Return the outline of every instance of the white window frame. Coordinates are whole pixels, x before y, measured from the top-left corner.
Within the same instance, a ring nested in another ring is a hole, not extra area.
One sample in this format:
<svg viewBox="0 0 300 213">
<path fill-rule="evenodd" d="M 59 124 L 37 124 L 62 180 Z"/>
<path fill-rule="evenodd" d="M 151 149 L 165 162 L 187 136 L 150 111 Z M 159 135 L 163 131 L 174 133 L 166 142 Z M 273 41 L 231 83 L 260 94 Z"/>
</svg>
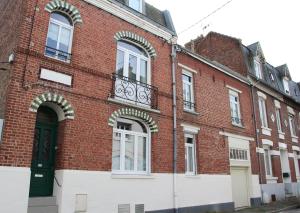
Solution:
<svg viewBox="0 0 300 213">
<path fill-rule="evenodd" d="M 2 135 L 4 127 L 4 119 L 0 119 L 0 145 L 2 141 Z"/>
<path fill-rule="evenodd" d="M 299 179 L 300 177 L 299 162 L 298 155 L 297 151 L 295 151 L 293 152 L 294 156 L 294 161 L 295 171 L 297 179 Z"/>
<path fill-rule="evenodd" d="M 51 17 L 50 18 L 48 28 L 48 30 L 46 40 L 46 45 L 47 45 L 48 36 L 50 28 L 51 23 L 52 23 L 59 26 L 58 40 L 57 43 L 56 49 L 59 50 L 58 48 L 59 42 L 61 38 L 60 39 L 61 31 L 61 30 L 63 27 L 69 30 L 70 30 L 70 44 L 68 50 L 68 54 L 71 54 L 73 40 L 73 36 L 74 28 L 73 23 L 70 23 L 70 25 L 64 23 L 60 21 L 56 20 Z M 70 60 L 63 60 L 61 59 L 57 56 L 50 56 L 46 54 L 46 50 L 45 52 L 45 56 L 48 57 L 52 58 L 65 62 L 70 62 Z M 57 14 L 67 17 L 65 15 L 58 13 Z M 44 48 L 46 49 L 48 47 Z"/>
<path fill-rule="evenodd" d="M 240 119 L 240 123 L 236 123 L 236 121 L 234 120 L 232 120 L 233 118 L 232 112 L 231 114 L 231 118 L 232 122 L 233 125 L 242 126 L 241 117 L 240 101 L 239 93 L 235 91 L 231 90 L 229 90 L 229 97 L 230 105 L 230 109 L 232 109 L 232 105 L 236 104 L 237 105 L 238 117 L 239 121 Z M 232 104 L 231 96 L 235 97 L 236 99 L 237 97 L 237 101 L 233 103 Z"/>
<path fill-rule="evenodd" d="M 195 135 L 190 133 L 186 133 L 184 134 L 185 150 L 185 166 L 186 164 L 185 170 L 185 174 L 188 175 L 196 175 L 196 170 L 197 166 L 196 159 L 196 146 Z M 189 155 L 188 148 L 192 148 L 192 160 L 193 164 L 192 167 L 192 171 L 190 171 L 191 166 L 189 162 Z M 193 144 L 187 143 L 186 142 L 187 138 L 192 138 L 193 140 Z"/>
<path fill-rule="evenodd" d="M 117 45 L 117 50 L 121 51 L 124 53 L 123 76 L 128 78 L 129 76 L 129 55 L 135 56 L 137 59 L 137 65 L 136 81 L 140 81 L 140 62 L 141 60 L 145 60 L 147 63 L 147 84 L 150 85 L 151 85 L 151 64 L 150 57 L 147 51 L 146 51 L 140 46 L 133 42 L 125 40 L 121 40 L 120 42 L 124 42 L 137 47 L 143 49 L 144 51 L 148 56 L 149 57 L 146 57 L 128 49 L 123 47 L 119 45 Z M 117 67 L 118 61 L 116 61 L 116 70 L 117 72 Z"/>
<path fill-rule="evenodd" d="M 184 110 L 188 111 L 192 111 L 193 113 L 195 110 L 195 106 L 194 108 L 195 103 L 194 90 L 194 82 L 193 73 L 190 72 L 185 70 L 182 70 L 182 75 L 185 75 L 190 77 L 191 78 L 191 82 L 189 82 L 185 80 L 182 79 L 182 86 L 184 106 Z M 191 90 L 191 108 L 188 108 L 185 104 L 185 102 L 189 102 L 189 101 L 184 99 L 184 97 L 186 97 L 186 94 L 185 96 L 184 92 L 185 85 L 189 86 Z"/>
<path fill-rule="evenodd" d="M 283 78 L 282 82 L 283 81 L 284 92 L 287 94 L 290 94 L 290 92 L 288 80 L 287 78 Z"/>
<path fill-rule="evenodd" d="M 290 128 L 290 132 L 291 136 L 295 138 L 297 137 L 296 128 L 295 117 L 294 115 L 289 113 L 288 116 L 289 124 Z"/>
<path fill-rule="evenodd" d="M 277 129 L 279 133 L 282 133 L 282 129 L 281 118 L 280 108 L 276 107 L 275 106 L 275 111 L 276 119 Z"/>
<path fill-rule="evenodd" d="M 133 8 L 131 5 L 131 1 L 133 0 L 128 0 L 128 6 L 133 9 L 141 13 L 142 13 L 143 7 L 143 0 L 139 0 L 139 9 Z"/>
<path fill-rule="evenodd" d="M 150 135 L 148 127 L 147 129 L 147 133 L 142 133 L 138 132 L 130 131 L 114 128 L 113 129 L 113 144 L 114 142 L 114 138 L 116 133 L 120 133 L 121 134 L 120 145 L 120 170 L 114 170 L 113 166 L 112 168 L 112 173 L 117 174 L 128 174 L 145 175 L 149 175 L 151 166 L 150 160 L 151 146 L 150 144 L 151 140 L 151 133 Z M 134 170 L 125 170 L 125 136 L 126 134 L 133 135 L 135 139 L 134 140 Z M 137 168 L 138 163 L 137 165 L 138 156 L 137 158 L 138 148 L 138 138 L 139 136 L 144 137 L 146 137 L 146 150 L 147 148 L 146 155 L 146 171 L 138 171 Z"/>
<path fill-rule="evenodd" d="M 259 96 L 258 98 L 259 106 L 259 111 L 260 117 L 262 128 L 268 128 L 268 120 L 266 110 L 266 99 L 263 97 Z"/>
<path fill-rule="evenodd" d="M 262 70 L 261 63 L 256 59 L 254 59 L 254 63 L 255 75 L 257 78 L 262 79 Z"/>
<path fill-rule="evenodd" d="M 267 179 L 270 178 L 274 177 L 273 176 L 272 163 L 270 151 L 270 147 L 269 146 L 265 146 L 263 147 L 264 151 L 264 158 L 265 170 L 265 174 Z M 269 174 L 270 172 L 269 176 L 267 173 L 268 173 L 266 161 L 268 160 L 269 164 Z M 266 157 L 268 154 L 268 159 L 266 159 Z M 266 155 L 266 150 L 268 151 Z"/>
</svg>

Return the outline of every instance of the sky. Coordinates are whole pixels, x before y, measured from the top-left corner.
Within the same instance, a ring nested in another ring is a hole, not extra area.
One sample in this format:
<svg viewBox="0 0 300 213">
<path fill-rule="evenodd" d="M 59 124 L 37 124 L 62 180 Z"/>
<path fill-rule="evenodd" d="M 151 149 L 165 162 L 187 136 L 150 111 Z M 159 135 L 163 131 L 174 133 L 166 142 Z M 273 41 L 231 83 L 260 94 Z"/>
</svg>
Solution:
<svg viewBox="0 0 300 213">
<path fill-rule="evenodd" d="M 182 31 L 194 24 L 209 14 L 229 1 L 230 0 L 147 0 L 145 1 L 162 10 L 169 9 L 179 38 L 178 43 L 182 45 L 202 34 L 206 35 L 209 31 L 213 31 L 241 39 L 243 44 L 247 46 L 258 41 L 259 41 L 267 62 L 276 67 L 286 63 L 288 66 L 293 80 L 300 83 L 300 56 L 299 52 L 300 48 L 300 1 L 296 0 L 233 0 L 220 10 L 209 17 L 189 30 L 182 33 Z"/>
</svg>

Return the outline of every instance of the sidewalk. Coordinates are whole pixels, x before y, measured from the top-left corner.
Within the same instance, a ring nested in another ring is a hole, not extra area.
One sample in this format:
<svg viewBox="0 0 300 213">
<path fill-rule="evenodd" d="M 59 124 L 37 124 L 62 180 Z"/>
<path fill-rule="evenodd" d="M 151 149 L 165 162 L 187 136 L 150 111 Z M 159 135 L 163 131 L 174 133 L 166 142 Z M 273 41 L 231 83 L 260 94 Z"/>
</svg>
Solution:
<svg viewBox="0 0 300 213">
<path fill-rule="evenodd" d="M 237 211 L 235 212 L 242 213 L 261 213 L 259 212 L 273 213 L 282 212 L 286 210 L 294 209 L 300 206 L 300 200 L 296 198 L 290 198 L 290 199 L 283 201 L 279 201 L 270 203 L 266 205 L 265 204 L 259 207 L 255 208 L 249 208 Z"/>
</svg>

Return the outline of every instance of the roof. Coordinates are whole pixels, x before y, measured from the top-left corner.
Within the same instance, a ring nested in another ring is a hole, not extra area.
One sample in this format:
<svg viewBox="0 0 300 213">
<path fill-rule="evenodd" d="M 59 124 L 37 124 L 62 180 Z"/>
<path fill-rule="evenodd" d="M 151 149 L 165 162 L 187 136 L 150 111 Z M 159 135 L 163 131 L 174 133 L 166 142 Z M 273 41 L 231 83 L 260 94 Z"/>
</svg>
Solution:
<svg viewBox="0 0 300 213">
<path fill-rule="evenodd" d="M 263 61 L 265 63 L 261 63 L 262 67 L 262 78 L 260 81 L 278 92 L 290 98 L 291 98 L 297 102 L 300 103 L 300 89 L 298 84 L 291 79 L 287 65 L 285 64 L 278 67 L 275 67 L 268 63 Z M 261 49 L 259 42 L 254 43 L 248 46 L 242 46 L 242 49 L 246 58 L 245 62 L 252 77 L 256 77 L 255 72 L 253 58 L 257 56 L 258 52 L 256 51 L 261 51 L 261 55 L 262 53 Z M 286 95 L 283 84 L 283 77 L 286 77 L 285 76 L 289 78 L 289 85 L 290 95 Z"/>
<path fill-rule="evenodd" d="M 140 12 L 133 9 L 128 6 L 128 1 L 124 0 L 110 0 L 118 4 L 122 4 L 122 6 L 126 6 L 124 8 L 135 14 L 141 18 L 142 18 L 162 28 L 163 28 L 169 32 L 173 35 L 176 35 L 176 31 L 169 11 L 167 10 L 162 11 L 147 3 L 143 1 L 144 2 L 143 13 L 140 13 Z"/>
</svg>

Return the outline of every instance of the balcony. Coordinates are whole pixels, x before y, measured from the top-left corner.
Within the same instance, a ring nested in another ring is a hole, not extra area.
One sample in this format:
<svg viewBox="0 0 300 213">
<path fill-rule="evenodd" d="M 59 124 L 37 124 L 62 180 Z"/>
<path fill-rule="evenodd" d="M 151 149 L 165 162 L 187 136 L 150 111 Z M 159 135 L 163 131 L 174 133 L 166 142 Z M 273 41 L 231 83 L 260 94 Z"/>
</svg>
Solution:
<svg viewBox="0 0 300 213">
<path fill-rule="evenodd" d="M 71 59 L 71 54 L 67 52 L 62 51 L 57 49 L 51 48 L 53 47 L 46 46 L 45 51 L 45 55 L 50 57 L 53 58 L 66 62 L 68 62 L 69 63 Z"/>
<path fill-rule="evenodd" d="M 231 117 L 232 123 L 234 125 L 238 126 L 243 127 L 243 120 L 241 118 L 237 117 Z"/>
<path fill-rule="evenodd" d="M 113 74 L 112 77 L 112 87 L 111 98 L 122 100 L 137 105 L 141 107 L 146 107 L 154 109 L 158 109 L 158 88 L 144 83 L 139 81 L 134 80 L 124 76 L 121 76 L 117 74 Z"/>
</svg>

